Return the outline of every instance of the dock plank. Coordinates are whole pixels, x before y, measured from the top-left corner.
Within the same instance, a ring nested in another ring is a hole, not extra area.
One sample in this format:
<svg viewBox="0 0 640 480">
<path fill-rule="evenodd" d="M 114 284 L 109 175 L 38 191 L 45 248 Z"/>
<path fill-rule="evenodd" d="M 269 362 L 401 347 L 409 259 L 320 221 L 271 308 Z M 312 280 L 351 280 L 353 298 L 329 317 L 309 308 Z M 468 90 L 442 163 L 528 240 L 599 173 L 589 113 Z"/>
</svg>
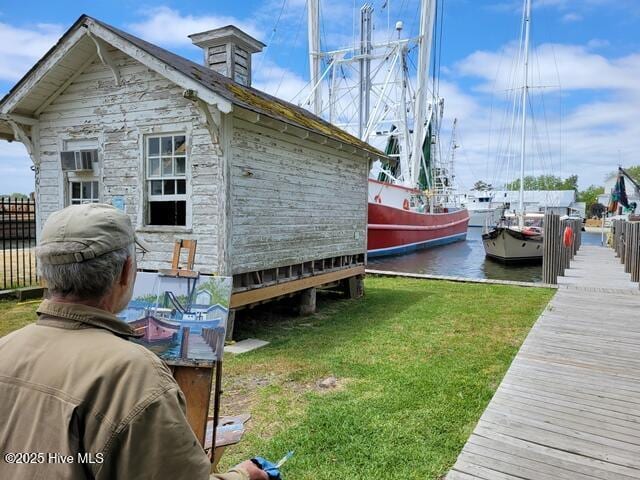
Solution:
<svg viewBox="0 0 640 480">
<path fill-rule="evenodd" d="M 450 472 L 446 476 L 447 480 L 516 478 L 533 480 L 556 479 L 640 479 L 640 291 L 637 283 L 633 283 L 612 250 L 604 247 L 583 246 L 564 277 L 559 278 L 559 287 L 553 299 L 533 327 Z"/>
</svg>

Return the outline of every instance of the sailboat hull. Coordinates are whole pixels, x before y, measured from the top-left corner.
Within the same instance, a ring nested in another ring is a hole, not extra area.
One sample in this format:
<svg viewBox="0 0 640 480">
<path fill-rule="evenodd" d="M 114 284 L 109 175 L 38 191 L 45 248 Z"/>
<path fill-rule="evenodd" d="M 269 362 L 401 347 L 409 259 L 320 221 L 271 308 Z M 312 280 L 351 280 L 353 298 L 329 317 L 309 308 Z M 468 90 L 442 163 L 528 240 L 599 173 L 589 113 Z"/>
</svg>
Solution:
<svg viewBox="0 0 640 480">
<path fill-rule="evenodd" d="M 495 260 L 508 263 L 537 263 L 542 261 L 543 253 L 543 239 L 542 235 L 527 235 L 517 230 L 504 227 L 498 227 L 482 235 L 483 242 L 486 256 Z"/>
<path fill-rule="evenodd" d="M 466 240 L 469 215 L 466 209 L 454 209 L 440 213 L 424 213 L 396 206 L 409 203 L 411 196 L 422 192 L 402 187 L 386 184 L 370 180 L 370 195 L 375 187 L 373 199 L 368 202 L 368 231 L 367 248 L 369 258 L 374 257 L 403 254 L 425 248 Z"/>
</svg>

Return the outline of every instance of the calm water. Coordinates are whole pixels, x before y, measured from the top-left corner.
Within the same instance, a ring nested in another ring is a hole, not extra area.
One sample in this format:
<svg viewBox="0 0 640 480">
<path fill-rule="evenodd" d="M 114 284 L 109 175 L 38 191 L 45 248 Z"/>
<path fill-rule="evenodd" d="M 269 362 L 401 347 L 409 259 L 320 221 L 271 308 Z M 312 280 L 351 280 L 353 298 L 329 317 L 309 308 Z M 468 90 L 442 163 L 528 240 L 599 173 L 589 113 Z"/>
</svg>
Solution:
<svg viewBox="0 0 640 480">
<path fill-rule="evenodd" d="M 481 238 L 482 228 L 478 227 L 469 228 L 466 242 L 459 242 L 452 244 L 433 248 L 406 255 L 370 259 L 368 263 L 369 268 L 382 270 L 475 278 L 541 282 L 542 274 L 541 265 L 511 266 L 486 259 Z M 601 234 L 582 232 L 583 244 L 600 245 Z"/>
</svg>

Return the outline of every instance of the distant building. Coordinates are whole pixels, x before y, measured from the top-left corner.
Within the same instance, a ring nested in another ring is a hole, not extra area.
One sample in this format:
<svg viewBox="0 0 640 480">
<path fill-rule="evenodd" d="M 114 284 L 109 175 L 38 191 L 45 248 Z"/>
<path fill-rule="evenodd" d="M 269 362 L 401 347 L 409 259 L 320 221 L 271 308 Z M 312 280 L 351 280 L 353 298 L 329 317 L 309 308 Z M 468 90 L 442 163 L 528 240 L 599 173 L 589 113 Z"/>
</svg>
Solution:
<svg viewBox="0 0 640 480">
<path fill-rule="evenodd" d="M 554 190 L 550 191 L 524 191 L 524 208 L 527 213 L 555 213 L 561 215 L 578 215 L 584 218 L 585 212 L 585 206 L 584 202 L 576 202 L 576 192 L 573 190 Z M 492 204 L 504 204 L 507 211 L 512 211 L 518 208 L 520 191 L 508 191 L 496 190 L 489 192 L 483 192 L 492 196 Z"/>
</svg>

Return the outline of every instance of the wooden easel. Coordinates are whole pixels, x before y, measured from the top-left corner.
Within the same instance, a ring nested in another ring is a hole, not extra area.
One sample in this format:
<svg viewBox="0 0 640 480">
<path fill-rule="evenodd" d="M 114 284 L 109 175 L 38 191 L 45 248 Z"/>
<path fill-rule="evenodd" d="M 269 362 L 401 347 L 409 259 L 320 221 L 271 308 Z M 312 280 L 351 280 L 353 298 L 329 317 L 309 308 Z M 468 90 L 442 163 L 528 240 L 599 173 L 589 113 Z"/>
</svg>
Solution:
<svg viewBox="0 0 640 480">
<path fill-rule="evenodd" d="M 197 438 L 205 450 L 210 449 L 210 460 L 215 464 L 221 454 L 221 450 L 216 456 L 216 443 L 225 444 L 224 438 L 222 442 L 216 442 L 216 430 L 219 420 L 222 374 L 222 362 L 217 360 L 197 360 L 185 358 L 167 361 L 174 377 L 185 396 L 187 411 L 187 419 Z M 161 276 L 177 277 L 191 279 L 199 278 L 199 272 L 193 270 L 197 244 L 197 240 L 176 240 L 173 253 L 171 269 L 158 270 Z M 211 432 L 207 435 L 211 397 L 211 389 L 213 383 L 214 389 L 214 407 Z M 187 250 L 187 260 L 185 267 L 179 266 L 183 248 Z M 233 443 L 233 439 L 225 443 Z"/>
<path fill-rule="evenodd" d="M 176 277 L 196 278 L 199 276 L 199 272 L 194 271 L 195 257 L 197 244 L 197 240 L 176 240 L 173 253 L 171 269 L 163 269 L 159 270 L 160 275 Z M 183 249 L 187 249 L 187 258 L 186 267 L 180 267 L 180 259 Z"/>
</svg>

